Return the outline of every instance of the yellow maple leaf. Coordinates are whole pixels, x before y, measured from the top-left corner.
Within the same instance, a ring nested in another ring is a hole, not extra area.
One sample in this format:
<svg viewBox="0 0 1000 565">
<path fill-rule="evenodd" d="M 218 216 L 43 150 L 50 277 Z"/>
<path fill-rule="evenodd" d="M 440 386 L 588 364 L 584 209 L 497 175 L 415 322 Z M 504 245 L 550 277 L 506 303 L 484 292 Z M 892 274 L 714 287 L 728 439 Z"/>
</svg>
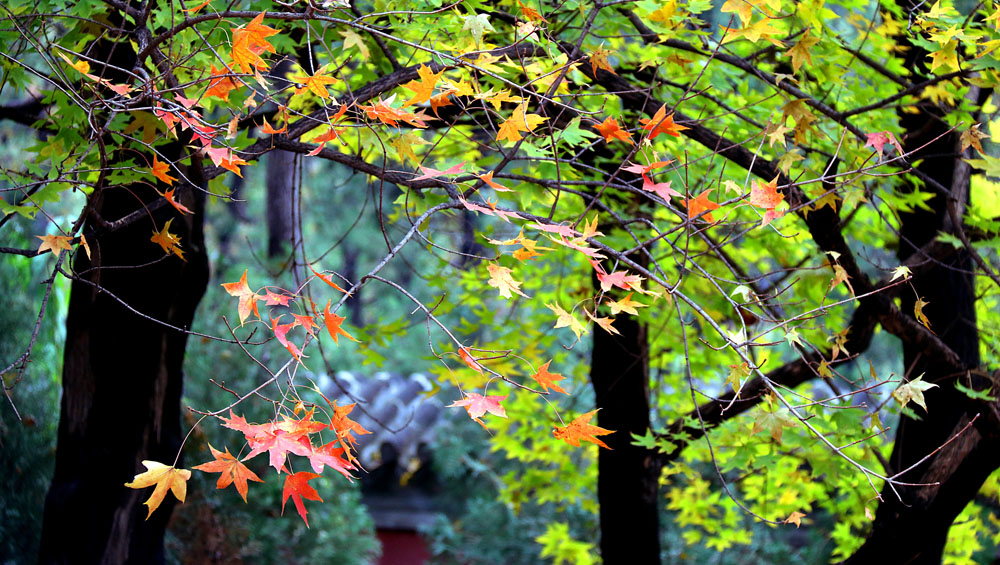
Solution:
<svg viewBox="0 0 1000 565">
<path fill-rule="evenodd" d="M 957 56 L 957 50 L 958 40 L 952 39 L 943 44 L 940 49 L 929 54 L 928 57 L 931 58 L 931 73 L 938 73 L 938 69 L 942 69 L 947 72 L 960 70 Z"/>
<path fill-rule="evenodd" d="M 513 279 L 511 275 L 511 269 L 501 266 L 495 263 L 491 263 L 486 266 L 491 278 L 488 281 L 488 285 L 498 289 L 501 297 L 508 298 L 512 298 L 512 292 L 524 297 L 529 298 L 519 288 L 522 283 Z"/>
<path fill-rule="evenodd" d="M 168 254 L 173 254 L 186 261 L 183 255 L 184 251 L 179 247 L 180 237 L 168 231 L 173 220 L 173 218 L 167 221 L 159 232 L 154 231 L 150 240 L 163 248 L 164 252 Z"/>
<path fill-rule="evenodd" d="M 148 506 L 149 511 L 146 520 L 157 509 L 162 502 L 169 489 L 179 501 L 184 502 L 186 497 L 186 481 L 190 479 L 191 471 L 184 469 L 176 469 L 172 466 L 168 466 L 155 461 L 143 460 L 142 464 L 147 468 L 146 472 L 136 475 L 132 482 L 123 484 L 128 488 L 140 489 L 155 485 L 155 489 L 149 499 L 143 503 Z"/>
<path fill-rule="evenodd" d="M 428 66 L 422 64 L 418 69 L 418 75 L 421 80 L 413 80 L 403 85 L 403 87 L 414 92 L 414 96 L 402 104 L 404 106 L 426 102 L 432 97 L 437 82 L 439 78 L 444 72 L 443 70 L 435 74 Z"/>
<path fill-rule="evenodd" d="M 528 132 L 532 131 L 540 124 L 548 119 L 535 114 L 525 114 L 526 104 L 521 103 L 514 111 L 510 118 L 501 124 L 496 137 L 497 141 L 508 141 L 513 143 L 522 139 L 520 132 Z"/>
<path fill-rule="evenodd" d="M 326 67 L 324 66 L 311 75 L 304 74 L 290 77 L 290 79 L 304 84 L 303 87 L 294 89 L 296 94 L 301 94 L 307 91 L 311 92 L 323 99 L 329 99 L 330 97 L 326 86 L 336 83 L 338 79 L 328 75 Z"/>
<path fill-rule="evenodd" d="M 43 241 L 38 248 L 37 253 L 40 254 L 47 250 L 52 252 L 54 255 L 58 255 L 61 250 L 71 251 L 72 249 L 71 245 L 72 237 L 66 236 L 47 235 L 43 236 L 35 236 Z"/>
<path fill-rule="evenodd" d="M 557 321 L 553 328 L 569 327 L 579 339 L 584 334 L 588 333 L 586 327 L 574 316 L 563 309 L 557 304 L 546 304 L 547 308 L 557 315 Z"/>
<path fill-rule="evenodd" d="M 638 315 L 636 308 L 643 308 L 648 306 L 645 304 L 632 300 L 633 293 L 629 293 L 626 297 L 619 301 L 610 300 L 606 303 L 610 307 L 611 315 L 616 315 L 620 312 L 624 312 L 633 315 Z"/>
<path fill-rule="evenodd" d="M 804 63 L 812 64 L 811 55 L 809 49 L 818 43 L 821 40 L 807 32 L 802 37 L 795 45 L 786 52 L 786 56 L 791 58 L 793 68 L 796 74 Z"/>
</svg>

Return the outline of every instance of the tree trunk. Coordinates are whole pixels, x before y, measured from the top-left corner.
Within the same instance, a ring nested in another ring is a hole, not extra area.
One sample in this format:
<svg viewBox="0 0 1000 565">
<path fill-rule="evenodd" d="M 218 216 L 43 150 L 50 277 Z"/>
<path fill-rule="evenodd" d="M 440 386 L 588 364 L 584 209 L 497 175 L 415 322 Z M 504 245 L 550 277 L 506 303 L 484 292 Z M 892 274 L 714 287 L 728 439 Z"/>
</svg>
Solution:
<svg viewBox="0 0 1000 565">
<path fill-rule="evenodd" d="M 591 379 L 595 391 L 599 426 L 616 432 L 603 438 L 611 449 L 599 449 L 598 472 L 598 496 L 600 507 L 601 552 L 605 565 L 624 563 L 660 563 L 660 555 L 657 488 L 660 468 L 655 457 L 644 448 L 631 445 L 631 433 L 644 435 L 649 425 L 648 354 L 646 331 L 634 318 L 622 316 L 616 319 L 615 326 L 622 335 L 615 336 L 595 326 Z"/>
<path fill-rule="evenodd" d="M 292 200 L 296 172 L 296 153 L 275 149 L 266 155 L 266 181 L 267 203 L 266 216 L 268 231 L 268 257 L 273 259 L 278 258 L 286 254 L 291 250 L 293 234 Z"/>
<path fill-rule="evenodd" d="M 91 216 L 84 228 L 92 253 L 92 260 L 78 251 L 72 268 L 79 279 L 72 284 L 66 330 L 61 407 L 54 476 L 45 503 L 40 556 L 41 563 L 163 563 L 163 535 L 175 501 L 171 494 L 149 519 L 144 502 L 153 491 L 125 488 L 124 484 L 145 470 L 140 461 L 151 460 L 173 465 L 181 445 L 180 413 L 186 334 L 156 322 L 161 321 L 179 328 L 189 328 L 208 281 L 208 262 L 203 239 L 204 193 L 196 189 L 178 191 L 183 203 L 195 212 L 185 217 L 167 205 L 148 181 L 125 186 L 96 187 L 89 204 L 100 218 L 112 222 L 159 202 L 159 208 L 118 230 L 107 231 Z M 97 65 L 93 72 L 120 83 L 129 81 L 118 69 L 133 69 L 137 62 L 128 42 L 104 39 L 93 44 L 92 57 L 109 65 Z M 187 261 L 168 255 L 149 238 L 172 218 L 171 233 L 178 235 Z M 188 138 L 172 145 L 156 147 L 162 157 L 176 163 Z M 108 135 L 109 165 L 135 158 L 135 152 L 118 150 Z M 204 186 L 199 165 L 183 172 L 196 186 Z M 108 15 L 114 24 L 128 28 L 122 15 L 112 10 Z"/>
<path fill-rule="evenodd" d="M 928 411 L 909 405 L 922 419 L 901 418 L 887 472 L 892 475 L 910 467 L 960 433 L 957 438 L 923 463 L 899 478 L 903 482 L 924 484 L 941 482 L 939 486 L 896 486 L 898 496 L 888 486 L 883 489 L 872 532 L 864 545 L 846 562 L 851 563 L 940 563 L 952 522 L 974 497 L 989 474 L 1000 465 L 1000 439 L 987 418 L 980 418 L 976 426 L 962 431 L 974 415 L 970 400 L 953 387 L 958 376 L 954 367 L 930 358 L 916 345 L 903 343 L 905 377 L 912 380 L 922 375 L 924 380 L 939 385 L 925 393 Z M 923 310 L 937 335 L 961 357 L 965 365 L 972 368 L 980 363 L 971 257 L 962 249 L 953 259 L 912 280 L 916 295 L 904 291 L 900 310 L 911 314 L 918 296 L 929 304 Z M 969 200 L 969 174 L 955 174 L 958 165 L 958 135 L 948 132 L 939 107 L 925 103 L 918 114 L 900 113 L 904 148 L 909 152 L 943 135 L 912 158 L 921 161 L 917 169 L 949 189 L 952 197 L 962 204 Z M 948 226 L 947 201 L 942 195 L 937 195 L 927 203 L 930 209 L 903 214 L 899 258 L 903 261 Z M 908 54 L 908 68 L 919 68 L 928 53 L 910 44 Z"/>
</svg>

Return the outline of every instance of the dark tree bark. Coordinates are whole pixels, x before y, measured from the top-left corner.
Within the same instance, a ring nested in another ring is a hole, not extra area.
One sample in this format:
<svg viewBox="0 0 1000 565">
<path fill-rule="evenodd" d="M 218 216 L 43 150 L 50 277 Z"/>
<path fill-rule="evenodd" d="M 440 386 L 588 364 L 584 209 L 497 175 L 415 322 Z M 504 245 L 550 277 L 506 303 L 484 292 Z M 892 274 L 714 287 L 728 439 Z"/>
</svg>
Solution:
<svg viewBox="0 0 1000 565">
<path fill-rule="evenodd" d="M 956 436 L 947 446 L 899 479 L 909 483 L 941 483 L 937 486 L 897 486 L 898 496 L 888 487 L 883 489 L 872 532 L 864 545 L 847 562 L 852 564 L 885 562 L 924 564 L 940 563 L 952 522 L 976 494 L 985 480 L 1000 464 L 1000 432 L 990 418 L 979 418 L 977 425 L 961 432 L 976 414 L 976 408 L 968 398 L 954 388 L 954 381 L 966 375 L 951 365 L 926 354 L 917 344 L 903 342 L 904 369 L 909 380 L 922 375 L 924 380 L 940 386 L 925 392 L 928 411 L 910 405 L 922 419 L 901 418 L 890 459 L 890 475 L 908 468 Z M 955 256 L 911 280 L 917 295 L 930 304 L 923 309 L 941 340 L 957 353 L 966 367 L 976 367 L 980 362 L 971 256 L 962 249 Z M 950 190 L 950 198 L 960 205 L 968 202 L 970 176 L 959 169 L 958 137 L 942 118 L 945 110 L 925 102 L 919 113 L 900 113 L 904 149 L 909 152 L 929 143 L 913 160 L 922 159 L 917 170 Z M 941 231 L 949 231 L 948 199 L 940 193 L 928 202 L 929 209 L 902 214 L 901 242 L 898 257 L 904 261 Z M 908 54 L 908 68 L 921 69 L 927 52 L 910 44 Z M 917 296 L 903 292 L 901 311 L 912 313 Z"/>
<path fill-rule="evenodd" d="M 268 258 L 277 258 L 287 253 L 291 248 L 294 231 L 292 211 L 294 186 L 296 171 L 296 153 L 280 150 L 272 150 L 266 157 L 266 181 L 267 203 L 266 216 L 268 231 Z"/>
<path fill-rule="evenodd" d="M 208 269 L 202 234 L 203 205 L 194 204 L 195 215 L 182 218 L 164 208 L 152 216 L 158 229 L 171 217 L 175 217 L 171 229 L 180 235 L 187 262 L 172 256 L 147 267 L 107 269 L 97 268 L 139 265 L 161 258 L 163 252 L 148 239 L 154 225 L 149 221 L 139 221 L 119 231 L 97 236 L 91 242 L 93 263 L 79 252 L 73 268 L 86 282 L 76 281 L 72 284 L 64 358 L 63 387 L 55 472 L 46 502 L 40 557 L 42 563 L 159 563 L 163 561 L 163 534 L 175 500 L 170 495 L 148 521 L 143 501 L 150 496 L 149 489 L 135 490 L 123 486 L 144 469 L 140 462 L 147 459 L 172 464 L 181 444 L 180 405 L 183 378 L 182 365 L 188 336 L 140 316 L 94 286 L 98 285 L 146 316 L 183 328 L 189 327 L 206 285 Z M 103 217 L 118 218 L 137 209 L 135 197 L 123 189 L 107 193 L 98 211 Z M 149 201 L 159 197 L 151 188 L 135 185 L 129 189 Z"/>
<path fill-rule="evenodd" d="M 616 432 L 603 438 L 611 449 L 599 449 L 598 472 L 598 496 L 600 505 L 601 551 L 603 562 L 610 565 L 622 563 L 660 563 L 660 555 L 657 488 L 661 468 L 654 454 L 644 448 L 631 445 L 631 433 L 644 435 L 649 427 L 648 348 L 645 328 L 632 317 L 620 316 L 614 323 L 621 335 L 615 336 L 595 327 L 591 379 L 595 392 L 599 426 Z"/>
<path fill-rule="evenodd" d="M 163 563 L 163 535 L 175 501 L 171 494 L 149 519 L 143 503 L 151 494 L 150 489 L 136 490 L 123 486 L 144 470 L 143 459 L 173 464 L 181 444 L 180 414 L 186 334 L 153 321 L 158 320 L 179 328 L 189 328 L 208 281 L 208 263 L 203 241 L 204 192 L 183 189 L 177 194 L 195 214 L 183 217 L 166 203 L 148 182 L 126 186 L 97 187 L 88 202 L 93 212 L 84 227 L 92 253 L 92 260 L 80 251 L 76 255 L 66 328 L 61 406 L 54 476 L 46 499 L 40 554 L 41 563 Z M 94 72 L 118 83 L 127 80 L 117 69 L 132 69 L 137 62 L 128 42 L 106 39 L 95 43 L 92 58 L 110 62 L 109 66 L 95 65 Z M 151 232 L 161 230 L 172 217 L 171 233 L 178 235 L 187 261 L 168 255 L 150 239 Z M 117 230 L 102 229 L 102 222 L 113 222 L 139 210 L 149 214 Z M 109 135 L 105 140 L 110 165 L 135 156 L 134 152 L 117 152 Z M 174 162 L 182 156 L 184 143 L 158 148 L 162 157 Z M 183 171 L 194 184 L 204 186 L 200 166 Z M 124 18 L 112 10 L 111 21 L 125 28 Z"/>
</svg>

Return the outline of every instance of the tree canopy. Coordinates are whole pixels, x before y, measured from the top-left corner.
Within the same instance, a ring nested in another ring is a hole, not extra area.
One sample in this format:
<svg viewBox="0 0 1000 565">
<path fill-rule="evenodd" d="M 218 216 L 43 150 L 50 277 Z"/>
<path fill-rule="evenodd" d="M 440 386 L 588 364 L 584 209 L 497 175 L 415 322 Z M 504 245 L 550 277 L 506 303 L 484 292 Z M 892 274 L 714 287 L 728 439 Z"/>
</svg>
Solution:
<svg viewBox="0 0 1000 565">
<path fill-rule="evenodd" d="M 71 280 L 56 472 L 46 504 L 42 560 L 61 559 L 45 542 L 75 527 L 65 517 L 86 504 L 102 517 L 73 534 L 88 556 L 125 561 L 156 557 L 173 503 L 184 500 L 192 470 L 210 473 L 252 505 L 258 481 L 279 481 L 282 507 L 305 520 L 323 497 L 310 480 L 359 477 L 357 405 L 338 405 L 323 384 L 349 361 L 378 365 L 403 335 L 420 335 L 423 360 L 405 368 L 428 371 L 437 397 L 487 430 L 494 449 L 522 470 L 503 477 L 500 499 L 515 510 L 528 501 L 581 508 L 598 518 L 601 539 L 588 539 L 556 521 L 538 539 L 538 556 L 561 561 L 660 559 L 663 515 L 683 528 L 683 542 L 721 552 L 751 543 L 753 522 L 784 528 L 829 524 L 832 560 L 965 563 L 996 546 L 1000 510 L 1000 351 L 996 347 L 1000 290 L 1000 156 L 991 141 L 998 106 L 1000 11 L 992 3 L 828 0 L 512 1 L 122 1 L 11 0 L 1 8 L 2 119 L 31 129 L 34 140 L 2 168 L 4 258 L 45 264 L 47 289 Z M 211 221 L 250 201 L 268 208 L 271 243 L 247 242 L 279 257 L 281 276 L 257 261 L 239 265 L 234 277 L 212 280 Z M 218 385 L 207 405 L 181 405 L 182 365 L 190 336 L 218 342 L 263 375 L 255 383 L 230 389 L 222 375 L 189 375 Z M 35 305 L 31 337 L 4 364 L 4 388 L 13 412 L 45 317 L 49 292 Z M 230 443 L 211 447 L 212 461 L 182 462 L 179 453 L 193 431 L 208 426 L 226 428 Z M 200 307 L 226 329 L 210 334 L 191 331 L 195 310 L 211 279 L 229 298 Z M 232 183 L 254 167 L 269 167 L 267 196 Z M 387 294 L 407 306 L 400 320 L 379 312 Z M 321 214 L 335 195 L 350 213 Z M 264 422 L 245 418 L 252 405 L 268 407 Z M 359 240 L 361 218 L 379 227 Z"/>
</svg>

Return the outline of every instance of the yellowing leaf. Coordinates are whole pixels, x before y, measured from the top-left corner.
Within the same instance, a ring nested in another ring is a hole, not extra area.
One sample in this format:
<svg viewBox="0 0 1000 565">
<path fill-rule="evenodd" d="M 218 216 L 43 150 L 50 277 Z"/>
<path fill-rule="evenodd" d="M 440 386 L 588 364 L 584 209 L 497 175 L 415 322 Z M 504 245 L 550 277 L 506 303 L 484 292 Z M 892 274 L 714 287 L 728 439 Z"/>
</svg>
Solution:
<svg viewBox="0 0 1000 565">
<path fill-rule="evenodd" d="M 336 83 L 338 79 L 328 75 L 325 67 L 318 69 L 313 75 L 298 75 L 290 77 L 290 79 L 304 84 L 305 86 L 295 90 L 296 95 L 307 91 L 311 92 L 323 99 L 329 99 L 330 96 L 326 86 Z"/>
<path fill-rule="evenodd" d="M 149 172 L 158 179 L 168 185 L 172 185 L 176 178 L 172 177 L 168 174 L 170 168 L 169 164 L 165 163 L 159 161 L 157 156 L 154 153 L 154 159 Z"/>
<path fill-rule="evenodd" d="M 917 321 L 933 333 L 933 330 L 931 330 L 929 321 L 923 311 L 924 307 L 929 304 L 920 297 L 917 300 L 914 305 L 914 315 Z"/>
<path fill-rule="evenodd" d="M 528 132 L 532 131 L 540 124 L 548 119 L 535 114 L 525 114 L 526 104 L 521 103 L 514 111 L 510 118 L 501 124 L 496 139 L 499 141 L 508 141 L 512 143 L 523 139 L 519 132 Z"/>
<path fill-rule="evenodd" d="M 428 66 L 422 64 L 418 69 L 418 75 L 421 80 L 413 80 L 403 85 L 403 87 L 416 93 L 410 99 L 403 103 L 404 106 L 426 102 L 432 97 L 437 82 L 439 78 L 444 72 L 444 70 L 434 74 Z"/>
<path fill-rule="evenodd" d="M 370 55 L 370 50 L 364 42 L 361 36 L 351 29 L 347 29 L 349 30 L 337 32 L 344 38 L 343 43 L 343 51 L 353 47 L 358 49 L 360 56 L 362 60 L 367 60 Z"/>
<path fill-rule="evenodd" d="M 893 393 L 893 397 L 900 403 L 901 407 L 905 407 L 910 400 L 923 408 L 926 413 L 927 409 L 923 393 L 927 390 L 939 386 L 935 384 L 922 381 L 923 373 L 920 376 L 913 380 L 898 387 Z"/>
<path fill-rule="evenodd" d="M 168 231 L 173 220 L 173 218 L 167 221 L 159 232 L 154 231 L 151 241 L 161 246 L 165 253 L 176 255 L 181 259 L 187 261 L 183 256 L 183 250 L 179 247 L 180 237 Z"/>
<path fill-rule="evenodd" d="M 54 255 L 58 255 L 61 250 L 71 251 L 72 249 L 71 242 L 73 238 L 68 236 L 47 235 L 43 236 L 35 236 L 43 241 L 38 248 L 37 253 L 40 254 L 47 250 L 51 251 Z"/>
<path fill-rule="evenodd" d="M 547 304 L 545 305 L 557 315 L 557 321 L 553 328 L 569 327 L 574 333 L 578 339 L 584 334 L 588 333 L 586 327 L 574 316 L 563 309 L 557 304 Z"/>
<path fill-rule="evenodd" d="M 179 501 L 184 502 L 186 497 L 186 482 L 191 476 L 191 471 L 184 469 L 176 469 L 172 466 L 168 466 L 155 461 L 143 460 L 143 465 L 147 468 L 146 472 L 136 475 L 132 482 L 123 485 L 130 488 L 140 489 L 155 485 L 155 489 L 149 499 L 144 502 L 149 511 L 146 520 L 157 509 L 162 502 L 169 489 Z"/>
<path fill-rule="evenodd" d="M 511 275 L 511 269 L 499 265 L 495 263 L 491 263 L 486 266 L 490 276 L 488 285 L 498 289 L 501 297 L 508 298 L 512 298 L 512 292 L 524 297 L 529 298 L 519 288 L 522 283 L 514 280 Z"/>
<path fill-rule="evenodd" d="M 636 308 L 643 308 L 648 306 L 645 304 L 632 300 L 633 293 L 630 292 L 627 296 L 620 301 L 611 300 L 606 303 L 610 308 L 612 317 L 620 312 L 624 312 L 633 315 L 638 315 Z"/>
<path fill-rule="evenodd" d="M 795 524 L 797 528 L 801 525 L 801 519 L 807 515 L 797 511 L 793 511 L 784 521 L 785 524 Z"/>
</svg>

